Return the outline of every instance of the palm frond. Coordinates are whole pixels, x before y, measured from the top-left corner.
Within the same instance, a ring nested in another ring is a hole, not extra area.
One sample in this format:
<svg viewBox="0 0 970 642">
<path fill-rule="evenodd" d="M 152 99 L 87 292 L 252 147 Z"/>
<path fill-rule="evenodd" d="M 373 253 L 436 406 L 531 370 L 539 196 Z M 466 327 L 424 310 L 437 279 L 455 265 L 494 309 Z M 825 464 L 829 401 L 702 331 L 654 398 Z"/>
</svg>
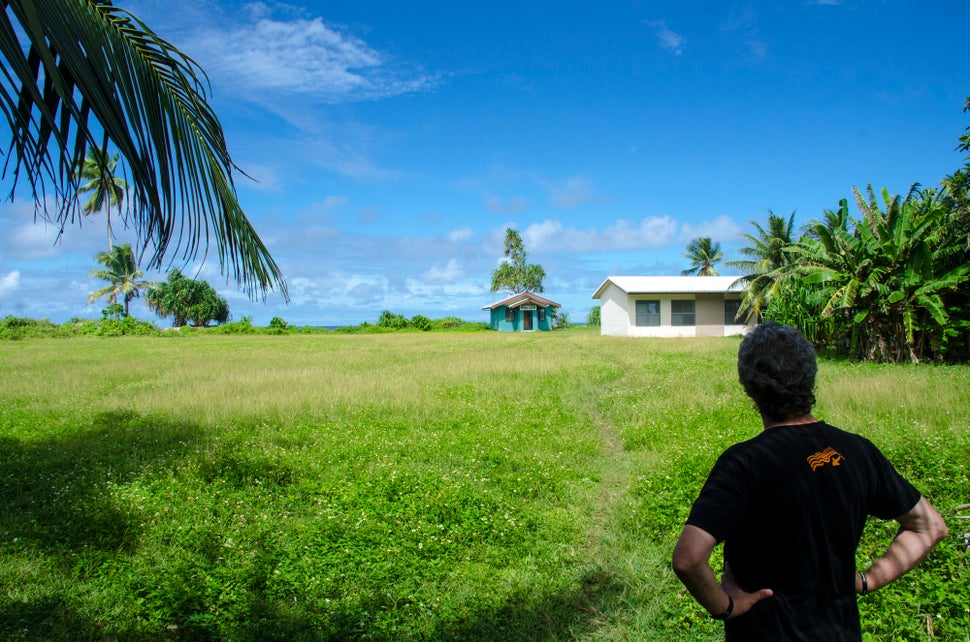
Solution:
<svg viewBox="0 0 970 642">
<path fill-rule="evenodd" d="M 12 132 L 5 171 L 12 171 L 15 186 L 22 176 L 29 184 L 43 216 L 63 229 L 78 215 L 74 169 L 80 165 L 86 146 L 114 144 L 131 172 L 133 225 L 146 248 L 151 247 L 150 266 L 160 268 L 169 251 L 186 259 L 197 256 L 214 239 L 222 268 L 251 294 L 276 289 L 287 299 L 287 288 L 280 269 L 252 227 L 237 200 L 232 174 L 239 170 L 230 157 L 219 120 L 207 102 L 208 79 L 195 61 L 159 36 L 129 12 L 105 0 L 6 0 L 0 15 L 0 53 L 6 61 L 0 81 L 0 107 Z M 16 21 L 30 46 L 25 52 L 17 37 Z M 54 190 L 56 206 L 49 212 L 48 185 Z"/>
</svg>

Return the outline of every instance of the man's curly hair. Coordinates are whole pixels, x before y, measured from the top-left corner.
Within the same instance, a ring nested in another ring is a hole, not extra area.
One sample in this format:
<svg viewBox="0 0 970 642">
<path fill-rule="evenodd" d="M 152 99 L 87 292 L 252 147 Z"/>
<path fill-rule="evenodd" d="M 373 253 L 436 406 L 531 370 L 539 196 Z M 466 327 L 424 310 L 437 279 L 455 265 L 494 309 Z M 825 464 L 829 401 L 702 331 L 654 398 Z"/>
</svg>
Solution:
<svg viewBox="0 0 970 642">
<path fill-rule="evenodd" d="M 740 382 L 763 416 L 771 420 L 784 420 L 808 414 L 815 402 L 814 387 L 817 370 L 816 353 L 811 343 L 795 328 L 774 322 L 768 322 L 757 326 L 741 341 L 737 363 Z"/>
</svg>

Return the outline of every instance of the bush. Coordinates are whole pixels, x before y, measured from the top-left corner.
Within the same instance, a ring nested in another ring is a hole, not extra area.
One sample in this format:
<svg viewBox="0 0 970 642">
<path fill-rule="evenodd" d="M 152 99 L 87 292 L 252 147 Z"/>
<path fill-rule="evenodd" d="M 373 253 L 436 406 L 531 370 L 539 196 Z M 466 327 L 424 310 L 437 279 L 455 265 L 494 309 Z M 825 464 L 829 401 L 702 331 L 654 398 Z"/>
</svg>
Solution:
<svg viewBox="0 0 970 642">
<path fill-rule="evenodd" d="M 159 330 L 154 323 L 139 320 L 131 316 L 127 316 L 119 319 L 107 318 L 93 322 L 95 335 L 103 337 L 132 336 L 150 336 L 158 334 Z"/>
<path fill-rule="evenodd" d="M 601 306 L 594 306 L 590 311 L 587 317 L 587 325 L 599 327 L 601 326 Z"/>
<path fill-rule="evenodd" d="M 260 329 L 252 325 L 252 318 L 248 316 L 244 316 L 237 321 L 229 322 L 214 327 L 206 328 L 203 332 L 218 334 L 255 334 L 259 333 Z"/>
<path fill-rule="evenodd" d="M 415 315 L 410 321 L 410 326 L 421 331 L 428 331 L 432 329 L 432 323 L 430 319 L 422 315 Z"/>
<path fill-rule="evenodd" d="M 58 327 L 46 319 L 40 320 L 35 320 L 27 318 L 20 318 L 7 315 L 0 323 L 0 338 L 7 339 L 18 339 L 30 337 L 52 336 L 56 336 L 58 331 Z"/>
<path fill-rule="evenodd" d="M 387 309 L 381 312 L 377 325 L 379 327 L 389 329 L 404 329 L 408 327 L 408 320 L 403 315 L 393 313 Z"/>
<path fill-rule="evenodd" d="M 105 319 L 110 319 L 119 320 L 124 318 L 127 316 L 123 305 L 116 302 L 111 302 L 102 311 L 102 317 Z"/>
<path fill-rule="evenodd" d="M 159 334 L 159 330 L 154 323 L 140 320 L 133 317 L 105 318 L 95 320 L 74 318 L 62 325 L 56 325 L 46 319 L 42 320 L 24 319 L 8 316 L 0 322 L 0 339 L 47 338 L 65 338 L 81 336 L 115 337 L 120 336 L 150 336 Z"/>
<path fill-rule="evenodd" d="M 273 330 L 280 332 L 285 331 L 289 327 L 286 321 L 280 317 L 274 316 L 270 321 L 268 327 Z"/>
</svg>

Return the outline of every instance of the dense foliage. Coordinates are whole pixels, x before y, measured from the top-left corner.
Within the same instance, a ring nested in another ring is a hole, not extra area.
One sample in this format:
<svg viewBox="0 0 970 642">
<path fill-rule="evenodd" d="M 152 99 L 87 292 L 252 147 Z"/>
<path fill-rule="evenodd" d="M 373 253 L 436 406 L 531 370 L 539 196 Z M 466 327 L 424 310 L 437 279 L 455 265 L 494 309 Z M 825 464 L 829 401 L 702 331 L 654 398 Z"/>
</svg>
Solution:
<svg viewBox="0 0 970 642">
<path fill-rule="evenodd" d="M 771 213 L 766 229 L 755 223 L 758 235 L 743 235 L 752 244 L 740 251 L 751 260 L 734 262 L 747 272 L 740 280 L 749 284 L 742 310 L 799 327 L 819 346 L 852 358 L 879 362 L 970 361 L 970 217 L 967 212 L 969 157 L 964 168 L 944 179 L 942 189 L 921 189 L 916 185 L 904 196 L 853 188 L 856 215 L 851 212 L 848 198 L 840 201 L 838 209 L 825 211 L 821 220 L 811 222 L 796 241 L 791 235 L 791 217 L 787 222 Z M 970 132 L 961 136 L 960 150 L 970 151 Z"/>
<path fill-rule="evenodd" d="M 504 258 L 499 266 L 493 271 L 490 292 L 505 291 L 512 293 L 531 292 L 543 292 L 544 269 L 539 264 L 528 264 L 524 244 L 518 231 L 513 228 L 506 228 Z"/>
<path fill-rule="evenodd" d="M 181 327 L 191 323 L 196 326 L 208 326 L 211 322 L 224 323 L 229 320 L 229 309 L 227 301 L 222 297 L 206 282 L 187 278 L 177 269 L 171 269 L 168 274 L 168 280 L 157 284 L 148 291 L 146 298 L 149 308 L 164 318 L 173 317 L 173 327 Z"/>
</svg>

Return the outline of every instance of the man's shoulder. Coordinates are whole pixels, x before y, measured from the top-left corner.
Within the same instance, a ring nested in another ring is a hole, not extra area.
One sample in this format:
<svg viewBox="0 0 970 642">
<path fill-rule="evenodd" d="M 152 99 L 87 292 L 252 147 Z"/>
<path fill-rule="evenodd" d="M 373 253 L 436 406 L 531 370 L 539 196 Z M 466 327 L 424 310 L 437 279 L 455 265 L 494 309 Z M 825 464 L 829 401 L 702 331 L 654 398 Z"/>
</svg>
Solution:
<svg viewBox="0 0 970 642">
<path fill-rule="evenodd" d="M 816 423 L 793 426 L 781 426 L 767 429 L 748 439 L 730 446 L 721 456 L 724 460 L 738 460 L 763 459 L 769 456 L 775 458 L 787 454 L 788 457 L 798 458 L 819 453 L 834 452 L 843 454 L 864 455 L 868 456 L 879 453 L 874 444 L 863 436 L 842 429 L 821 421 Z"/>
</svg>

